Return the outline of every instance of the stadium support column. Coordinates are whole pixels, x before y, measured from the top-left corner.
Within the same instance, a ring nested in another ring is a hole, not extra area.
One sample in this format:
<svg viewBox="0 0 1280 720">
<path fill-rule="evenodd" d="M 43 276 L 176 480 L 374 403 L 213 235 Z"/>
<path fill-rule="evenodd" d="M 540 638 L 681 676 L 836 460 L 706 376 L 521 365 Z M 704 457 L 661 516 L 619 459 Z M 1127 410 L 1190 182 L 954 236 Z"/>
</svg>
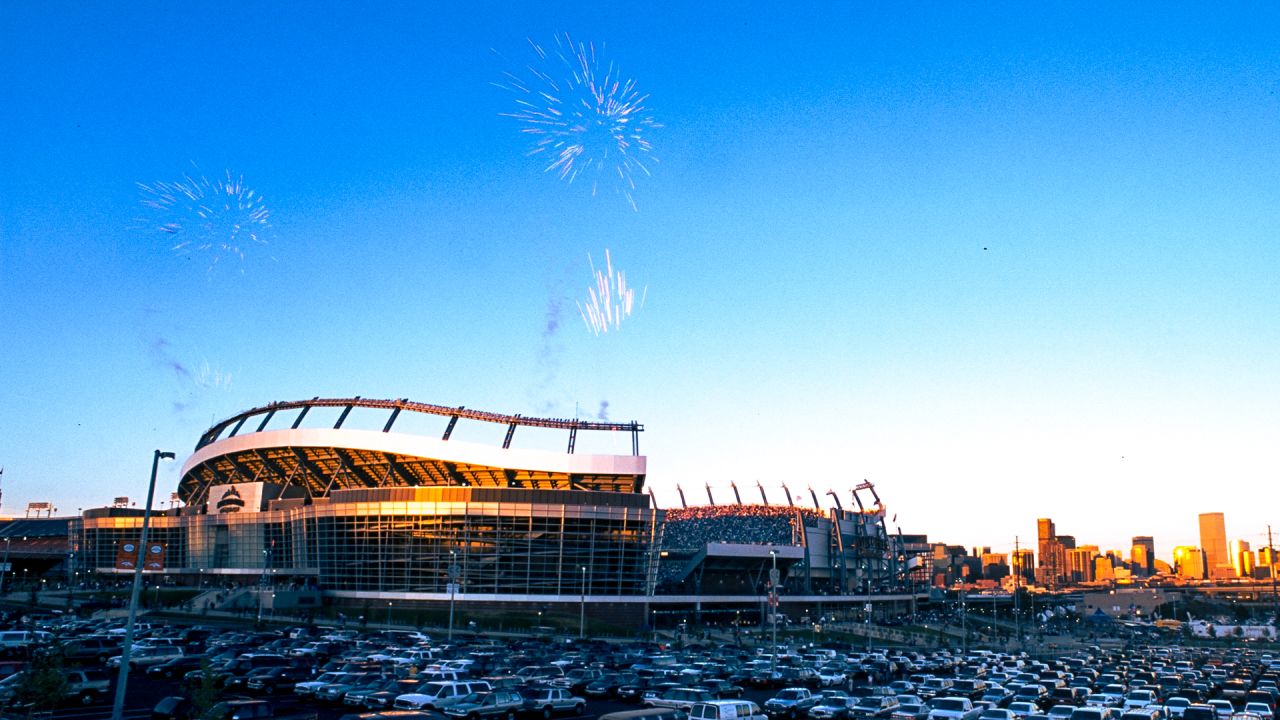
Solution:
<svg viewBox="0 0 1280 720">
<path fill-rule="evenodd" d="M 154 453 L 149 485 L 138 545 L 138 553 L 134 559 L 134 574 L 125 636 L 122 649 L 121 660 L 112 713 L 112 720 L 122 720 L 125 696 L 130 665 L 130 657 L 134 638 L 136 618 L 150 517 L 158 467 L 158 462 L 162 459 L 173 459 L 177 456 L 172 452 L 164 452 L 157 449 Z"/>
</svg>

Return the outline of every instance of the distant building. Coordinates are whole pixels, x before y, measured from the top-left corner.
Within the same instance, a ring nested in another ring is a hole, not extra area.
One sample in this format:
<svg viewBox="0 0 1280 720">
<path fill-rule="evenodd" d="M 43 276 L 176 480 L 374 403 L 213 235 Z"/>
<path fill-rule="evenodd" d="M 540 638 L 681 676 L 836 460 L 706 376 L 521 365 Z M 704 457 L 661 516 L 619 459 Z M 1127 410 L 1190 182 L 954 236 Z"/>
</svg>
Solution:
<svg viewBox="0 0 1280 720">
<path fill-rule="evenodd" d="M 1232 541 L 1229 546 L 1231 563 L 1236 577 L 1249 578 L 1253 576 L 1255 563 L 1253 554 L 1248 541 L 1238 539 Z"/>
<path fill-rule="evenodd" d="M 1111 581 L 1115 579 L 1115 574 L 1113 565 L 1110 557 L 1103 555 L 1099 555 L 1094 558 L 1094 576 L 1096 581 Z"/>
<path fill-rule="evenodd" d="M 1011 571 L 1018 579 L 1018 583 L 1025 584 L 1034 582 L 1035 559 L 1034 552 L 1030 549 L 1021 549 L 1014 552 L 1011 558 Z"/>
<path fill-rule="evenodd" d="M 1041 584 L 1050 587 L 1061 585 L 1066 578 L 1066 558 L 1065 549 L 1056 534 L 1056 529 L 1053 521 L 1048 518 L 1038 518 L 1037 523 L 1037 532 L 1039 559 L 1039 565 L 1036 571 L 1036 581 Z"/>
<path fill-rule="evenodd" d="M 1173 549 L 1174 565 L 1174 571 L 1178 577 L 1199 580 L 1207 578 L 1207 574 L 1205 554 L 1202 549 L 1190 546 L 1178 546 Z"/>
<path fill-rule="evenodd" d="M 1211 579 L 1231 578 L 1236 576 L 1235 569 L 1230 559 L 1228 549 L 1224 515 L 1219 512 L 1214 513 L 1203 513 L 1199 515 L 1200 545 L 1204 553 L 1207 575 Z"/>
<path fill-rule="evenodd" d="M 1276 576 L 1277 570 L 1280 570 L 1280 563 L 1277 563 L 1277 553 L 1275 549 L 1271 547 L 1259 548 L 1258 555 L 1259 557 L 1257 571 L 1258 576 L 1263 579 L 1267 579 Z"/>
<path fill-rule="evenodd" d="M 1078 548 L 1066 550 L 1069 578 L 1073 583 L 1092 582 L 1096 579 L 1096 571 L 1094 559 L 1098 554 L 1098 546 L 1085 546 Z"/>
<path fill-rule="evenodd" d="M 1153 536 L 1134 536 L 1132 540 L 1130 563 L 1131 569 L 1135 577 L 1149 577 L 1155 574 L 1155 548 Z"/>
<path fill-rule="evenodd" d="M 981 559 L 983 571 L 983 577 L 988 580 L 999 581 L 1010 574 L 1010 568 L 1006 555 L 1002 553 L 992 553 L 987 547 L 987 551 L 981 555 Z"/>
</svg>

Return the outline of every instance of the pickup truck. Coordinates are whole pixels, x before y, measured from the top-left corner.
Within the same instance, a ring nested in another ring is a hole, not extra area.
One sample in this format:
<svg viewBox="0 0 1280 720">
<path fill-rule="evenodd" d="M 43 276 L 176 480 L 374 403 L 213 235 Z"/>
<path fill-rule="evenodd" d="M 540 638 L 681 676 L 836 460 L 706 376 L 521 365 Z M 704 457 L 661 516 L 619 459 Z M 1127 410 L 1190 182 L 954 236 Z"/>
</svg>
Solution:
<svg viewBox="0 0 1280 720">
<path fill-rule="evenodd" d="M 976 720 L 982 713 L 982 707 L 975 707 L 970 698 L 952 697 L 942 697 L 934 700 L 930 703 L 931 709 L 928 715 L 928 720 Z"/>
<path fill-rule="evenodd" d="M 274 705 L 262 700 L 227 700 L 216 704 L 203 715 L 200 720 L 318 720 L 318 713 L 304 711 L 277 713 Z"/>
</svg>

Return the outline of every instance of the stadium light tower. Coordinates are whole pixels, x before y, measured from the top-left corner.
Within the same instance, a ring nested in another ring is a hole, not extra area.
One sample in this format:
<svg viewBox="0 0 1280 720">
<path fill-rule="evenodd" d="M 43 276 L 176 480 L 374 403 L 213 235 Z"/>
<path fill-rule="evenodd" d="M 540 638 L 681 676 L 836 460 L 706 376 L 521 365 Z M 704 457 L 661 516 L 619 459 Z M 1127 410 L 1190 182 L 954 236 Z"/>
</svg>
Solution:
<svg viewBox="0 0 1280 720">
<path fill-rule="evenodd" d="M 138 545 L 138 552 L 134 559 L 134 575 L 125 636 L 121 656 L 120 668 L 116 688 L 112 713 L 112 720 L 122 720 L 129 669 L 131 651 L 134 638 L 136 617 L 142 578 L 142 571 L 145 560 L 149 523 L 159 461 L 163 459 L 173 459 L 177 456 L 172 452 L 167 452 L 156 449 L 154 453 L 149 485 Z"/>
</svg>

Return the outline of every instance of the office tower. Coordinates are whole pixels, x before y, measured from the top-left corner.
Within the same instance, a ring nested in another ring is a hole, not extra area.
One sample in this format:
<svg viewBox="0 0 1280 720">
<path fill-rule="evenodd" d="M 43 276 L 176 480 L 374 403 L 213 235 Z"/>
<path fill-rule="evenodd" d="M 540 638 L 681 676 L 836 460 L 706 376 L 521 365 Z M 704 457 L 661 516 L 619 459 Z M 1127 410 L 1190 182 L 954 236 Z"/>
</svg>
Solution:
<svg viewBox="0 0 1280 720">
<path fill-rule="evenodd" d="M 1036 575 L 1036 580 L 1043 585 L 1052 587 L 1061 584 L 1065 578 L 1066 570 L 1066 564 L 1065 551 L 1056 534 L 1056 529 L 1052 520 L 1047 518 L 1039 518 L 1037 522 L 1037 529 L 1039 564 Z"/>
<path fill-rule="evenodd" d="M 1277 553 L 1275 548 L 1271 547 L 1264 547 L 1259 549 L 1258 554 L 1259 558 L 1258 563 L 1259 570 L 1266 568 L 1267 572 L 1262 576 L 1266 578 L 1276 577 L 1277 570 L 1280 570 L 1280 565 L 1277 564 Z"/>
<path fill-rule="evenodd" d="M 987 552 L 982 554 L 981 559 L 983 570 L 983 578 L 991 580 L 1000 580 L 1009 574 L 1009 567 L 1007 557 L 1004 553 L 992 553 L 987 547 Z"/>
<path fill-rule="evenodd" d="M 1230 560 L 1236 577 L 1252 577 L 1255 563 L 1253 554 L 1248 541 L 1238 539 L 1231 541 L 1229 548 Z"/>
<path fill-rule="evenodd" d="M 1173 551 L 1175 573 L 1180 577 L 1191 579 L 1205 579 L 1207 575 L 1206 563 L 1204 551 L 1199 548 L 1187 546 L 1176 546 Z"/>
<path fill-rule="evenodd" d="M 1094 558 L 1094 576 L 1096 580 L 1102 581 L 1115 579 L 1114 569 L 1110 557 L 1103 555 L 1099 555 Z"/>
<path fill-rule="evenodd" d="M 1018 584 L 1024 584 L 1034 581 L 1035 558 L 1034 553 L 1031 549 L 1019 549 L 1012 555 L 1011 562 L 1011 572 L 1019 577 Z"/>
<path fill-rule="evenodd" d="M 1098 546 L 1082 546 L 1084 547 L 1070 549 L 1066 551 L 1069 573 L 1069 579 L 1073 582 L 1090 582 L 1096 579 L 1096 575 L 1094 559 L 1098 554 Z"/>
<path fill-rule="evenodd" d="M 1153 536 L 1137 536 L 1132 538 L 1131 559 L 1131 569 L 1135 577 L 1149 577 L 1155 574 L 1155 550 Z"/>
<path fill-rule="evenodd" d="M 1200 539 L 1200 545 L 1204 553 L 1207 573 L 1210 579 L 1230 578 L 1235 576 L 1235 570 L 1229 556 L 1225 526 L 1225 521 L 1223 513 L 1203 513 L 1199 515 Z"/>
</svg>

